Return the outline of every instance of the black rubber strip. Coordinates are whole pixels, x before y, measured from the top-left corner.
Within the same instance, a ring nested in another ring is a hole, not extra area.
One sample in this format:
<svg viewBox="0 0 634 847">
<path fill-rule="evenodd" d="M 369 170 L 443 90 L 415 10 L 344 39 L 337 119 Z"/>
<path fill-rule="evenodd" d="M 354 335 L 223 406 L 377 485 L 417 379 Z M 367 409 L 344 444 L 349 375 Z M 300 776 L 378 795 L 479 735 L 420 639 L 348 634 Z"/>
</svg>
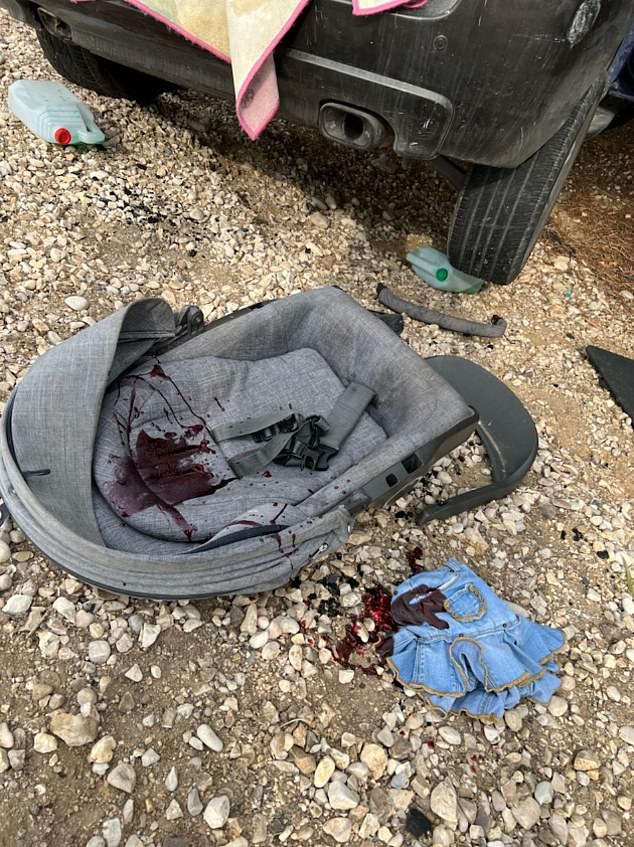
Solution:
<svg viewBox="0 0 634 847">
<path fill-rule="evenodd" d="M 405 314 L 418 321 L 428 324 L 435 324 L 442 328 L 465 335 L 495 338 L 503 336 L 507 327 L 506 320 L 494 315 L 489 323 L 469 320 L 446 314 L 403 299 L 394 294 L 390 289 L 382 284 L 378 285 L 377 291 L 379 302 L 396 313 Z"/>
</svg>

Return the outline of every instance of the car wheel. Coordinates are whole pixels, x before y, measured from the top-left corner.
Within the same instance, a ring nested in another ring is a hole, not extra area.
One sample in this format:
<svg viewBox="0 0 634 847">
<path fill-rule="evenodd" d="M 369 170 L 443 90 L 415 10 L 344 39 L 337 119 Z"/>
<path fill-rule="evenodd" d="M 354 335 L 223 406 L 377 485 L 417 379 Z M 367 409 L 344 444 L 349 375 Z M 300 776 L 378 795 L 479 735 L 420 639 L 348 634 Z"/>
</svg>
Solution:
<svg viewBox="0 0 634 847">
<path fill-rule="evenodd" d="M 45 29 L 38 29 L 37 35 L 41 48 L 48 61 L 59 74 L 69 81 L 109 97 L 132 100 L 144 105 L 148 104 L 162 93 L 173 87 L 170 83 L 116 63 L 96 55 L 66 39 L 55 36 Z"/>
<path fill-rule="evenodd" d="M 590 88 L 563 126 L 547 143 L 525 162 L 516 168 L 508 169 L 476 165 L 469 169 L 456 205 L 448 239 L 448 258 L 457 269 L 476 277 L 503 284 L 511 283 L 519 274 L 529 257 L 546 223 L 581 147 L 596 108 L 605 90 L 604 80 L 600 80 Z"/>
</svg>

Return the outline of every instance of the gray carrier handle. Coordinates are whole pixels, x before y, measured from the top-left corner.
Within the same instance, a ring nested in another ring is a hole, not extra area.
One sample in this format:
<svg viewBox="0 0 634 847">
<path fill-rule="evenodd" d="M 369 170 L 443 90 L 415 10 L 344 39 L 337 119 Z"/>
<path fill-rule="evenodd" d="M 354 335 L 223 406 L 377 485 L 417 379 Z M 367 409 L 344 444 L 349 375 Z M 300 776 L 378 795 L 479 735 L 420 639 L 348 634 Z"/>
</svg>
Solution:
<svg viewBox="0 0 634 847">
<path fill-rule="evenodd" d="M 438 437 L 371 481 L 347 500 L 348 508 L 355 513 L 371 505 L 380 506 L 389 505 L 409 491 L 421 477 L 428 473 L 437 461 L 469 438 L 475 430 L 483 444 L 490 462 L 493 482 L 457 495 L 443 502 L 428 505 L 416 515 L 417 524 L 424 524 L 436 519 L 445 519 L 505 497 L 521 483 L 533 464 L 538 449 L 538 436 L 533 420 L 517 396 L 500 380 L 481 366 L 464 358 L 451 356 L 439 356 L 426 359 L 427 363 L 457 391 L 472 411 L 472 415 L 443 435 Z"/>
</svg>

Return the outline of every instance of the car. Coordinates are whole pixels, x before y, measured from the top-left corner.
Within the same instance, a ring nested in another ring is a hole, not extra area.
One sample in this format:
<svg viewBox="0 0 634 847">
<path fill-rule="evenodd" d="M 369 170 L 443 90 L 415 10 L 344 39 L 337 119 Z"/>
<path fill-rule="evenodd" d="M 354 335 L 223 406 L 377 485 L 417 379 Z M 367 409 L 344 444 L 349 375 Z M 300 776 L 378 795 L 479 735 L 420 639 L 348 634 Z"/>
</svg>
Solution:
<svg viewBox="0 0 634 847">
<path fill-rule="evenodd" d="M 547 220 L 588 131 L 604 128 L 624 106 L 634 103 L 634 32 L 631 0 L 469 0 L 429 0 L 426 4 L 358 18 L 352 14 L 351 0 L 313 0 L 276 50 L 275 58 L 280 94 L 280 114 L 292 122 L 318 128 L 327 139 L 363 150 L 391 148 L 402 158 L 430 161 L 456 185 L 458 194 L 448 236 L 447 255 L 454 266 L 467 274 L 502 284 L 513 282 L 523 268 Z M 122 0 L 95 0 L 79 3 L 62 0 L 0 0 L 0 4 L 14 17 L 35 27 L 42 50 L 53 67 L 66 79 L 107 96 L 128 98 L 147 104 L 169 88 L 182 87 L 234 99 L 230 66 Z"/>
</svg>

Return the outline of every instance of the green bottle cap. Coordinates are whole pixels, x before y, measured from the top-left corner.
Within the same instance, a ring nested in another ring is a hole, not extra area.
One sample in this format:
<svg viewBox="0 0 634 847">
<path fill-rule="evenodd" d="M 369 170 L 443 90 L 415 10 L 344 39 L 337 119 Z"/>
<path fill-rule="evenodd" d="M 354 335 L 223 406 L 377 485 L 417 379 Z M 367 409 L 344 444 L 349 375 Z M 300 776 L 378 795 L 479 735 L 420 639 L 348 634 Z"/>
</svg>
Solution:
<svg viewBox="0 0 634 847">
<path fill-rule="evenodd" d="M 449 273 L 447 269 L 445 268 L 439 268 L 436 272 L 436 279 L 439 281 L 444 282 L 448 277 Z"/>
</svg>

